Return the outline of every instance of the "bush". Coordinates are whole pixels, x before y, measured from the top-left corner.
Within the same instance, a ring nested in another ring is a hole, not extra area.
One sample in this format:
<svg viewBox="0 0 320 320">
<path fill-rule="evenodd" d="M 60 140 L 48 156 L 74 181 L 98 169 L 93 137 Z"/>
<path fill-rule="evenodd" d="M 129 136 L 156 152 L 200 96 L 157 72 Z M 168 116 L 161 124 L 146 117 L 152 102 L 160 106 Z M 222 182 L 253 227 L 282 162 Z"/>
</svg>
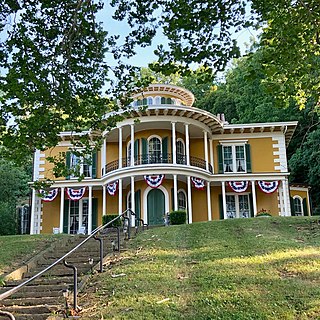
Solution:
<svg viewBox="0 0 320 320">
<path fill-rule="evenodd" d="M 118 217 L 118 214 L 108 214 L 110 215 L 106 215 L 102 216 L 102 224 L 104 225 L 108 223 L 117 217 Z M 116 226 L 114 227 L 121 226 L 122 222 L 121 218 L 119 219 L 114 222 L 109 226 Z"/>
<path fill-rule="evenodd" d="M 170 224 L 172 225 L 176 225 L 185 224 L 186 222 L 186 212 L 181 210 L 177 210 L 179 211 L 173 211 L 169 213 L 170 220 Z"/>
<path fill-rule="evenodd" d="M 268 210 L 262 208 L 262 209 L 258 211 L 256 217 L 272 217 L 272 216 Z"/>
</svg>

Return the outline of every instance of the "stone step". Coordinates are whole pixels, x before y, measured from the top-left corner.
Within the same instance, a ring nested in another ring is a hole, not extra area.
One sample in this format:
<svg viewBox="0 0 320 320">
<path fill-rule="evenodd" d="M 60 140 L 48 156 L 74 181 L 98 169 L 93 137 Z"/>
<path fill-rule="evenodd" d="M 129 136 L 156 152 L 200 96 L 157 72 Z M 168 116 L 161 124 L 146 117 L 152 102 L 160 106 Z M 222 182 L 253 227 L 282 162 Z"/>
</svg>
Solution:
<svg viewBox="0 0 320 320">
<path fill-rule="evenodd" d="M 73 269 L 62 266 L 60 266 L 52 269 L 43 275 L 43 278 L 57 277 L 66 276 L 73 276 Z M 89 273 L 91 269 L 89 264 L 84 264 L 77 266 L 77 273 L 78 275 L 85 274 Z M 28 272 L 24 275 L 24 279 L 30 278 L 44 269 L 40 268 L 32 271 L 33 272 Z"/>
<path fill-rule="evenodd" d="M 33 292 L 46 292 L 61 291 L 68 287 L 68 285 L 66 284 L 51 284 L 53 285 L 47 284 L 43 284 L 39 285 L 31 285 L 23 287 L 18 291 L 18 293 L 23 292 L 21 293 L 28 292 L 26 293 Z M 7 291 L 13 287 L 1 287 L 0 290 L 0 294 Z"/>
<path fill-rule="evenodd" d="M 46 313 L 44 314 L 26 314 L 20 315 L 22 314 L 15 315 L 15 319 L 18 320 L 47 320 L 51 313 Z"/>
<path fill-rule="evenodd" d="M 63 298 L 61 294 L 61 301 L 55 297 L 50 297 L 32 298 L 34 297 L 28 298 L 6 299 L 5 299 L 0 303 L 5 306 L 28 306 L 41 305 L 45 304 L 50 306 L 51 305 L 55 305 L 60 304 L 59 302 L 63 303 Z"/>
<path fill-rule="evenodd" d="M 42 284 L 47 285 L 61 285 L 71 283 L 73 283 L 72 277 L 68 276 L 62 277 L 64 276 L 58 277 L 47 277 L 43 276 L 34 280 L 28 285 L 25 287 L 32 286 L 37 286 Z M 7 287 L 14 287 L 26 281 L 28 279 L 24 279 L 20 280 L 12 281 L 7 281 L 5 285 Z"/>
<path fill-rule="evenodd" d="M 8 306 L 2 309 L 4 310 L 14 314 L 18 314 L 20 315 L 27 314 L 25 315 L 32 314 L 41 314 L 50 313 L 59 310 L 61 307 L 61 305 L 53 305 L 49 306 L 41 304 L 40 305 L 28 306 Z"/>
</svg>

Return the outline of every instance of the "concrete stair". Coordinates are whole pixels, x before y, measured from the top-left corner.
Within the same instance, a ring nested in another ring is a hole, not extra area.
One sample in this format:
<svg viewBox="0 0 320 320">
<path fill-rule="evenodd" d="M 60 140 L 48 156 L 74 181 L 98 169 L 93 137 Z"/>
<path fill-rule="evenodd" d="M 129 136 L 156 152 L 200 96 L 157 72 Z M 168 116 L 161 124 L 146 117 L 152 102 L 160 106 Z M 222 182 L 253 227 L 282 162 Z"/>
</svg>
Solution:
<svg viewBox="0 0 320 320">
<path fill-rule="evenodd" d="M 16 320 L 23 320 L 27 319 L 38 320 L 43 320 L 54 314 L 63 314 L 65 307 L 65 301 L 63 295 L 63 291 L 68 290 L 73 292 L 73 270 L 64 266 L 62 261 L 40 277 L 34 280 L 29 284 L 22 288 L 11 296 L 1 301 L 0 302 L 0 310 L 10 312 L 14 315 Z M 42 255 L 38 255 L 35 267 L 24 273 L 23 279 L 19 280 L 6 281 L 6 285 L 0 288 L 0 294 L 9 290 L 30 278 L 50 265 L 85 239 L 85 236 L 70 236 L 64 245 L 55 245 L 55 248 L 45 251 Z M 99 241 L 91 239 L 65 259 L 67 262 L 76 266 L 78 271 L 78 285 L 83 282 L 91 273 L 94 266 L 98 264 L 100 255 L 99 246 Z M 105 235 L 103 235 L 104 253 L 104 257 L 112 253 L 112 249 L 111 242 L 117 239 L 116 232 L 110 231 Z M 0 320 L 9 319 L 8 317 L 0 315 Z M 124 243 L 123 238 L 119 248 L 123 248 Z M 89 258 L 95 262 L 91 265 L 89 263 Z"/>
</svg>

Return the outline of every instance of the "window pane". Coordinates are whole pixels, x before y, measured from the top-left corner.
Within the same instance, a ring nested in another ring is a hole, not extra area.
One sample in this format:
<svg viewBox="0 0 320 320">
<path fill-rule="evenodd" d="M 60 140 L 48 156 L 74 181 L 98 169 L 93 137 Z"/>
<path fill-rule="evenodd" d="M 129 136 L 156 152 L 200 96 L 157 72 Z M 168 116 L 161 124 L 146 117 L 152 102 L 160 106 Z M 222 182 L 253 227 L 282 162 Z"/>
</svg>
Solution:
<svg viewBox="0 0 320 320">
<path fill-rule="evenodd" d="M 236 154 L 236 171 L 239 172 L 244 172 L 246 171 L 245 164 L 245 157 L 244 146 L 235 146 Z"/>
<path fill-rule="evenodd" d="M 147 101 L 148 100 L 147 102 L 149 102 L 146 104 L 151 105 L 153 104 L 153 98 L 152 97 L 148 97 Z"/>
<path fill-rule="evenodd" d="M 248 195 L 239 195 L 239 217 L 242 218 L 249 218 L 250 216 L 249 202 Z"/>
<path fill-rule="evenodd" d="M 185 210 L 186 208 L 186 198 L 184 192 L 180 191 L 178 194 L 178 210 Z"/>
<path fill-rule="evenodd" d="M 294 210 L 296 215 L 302 215 L 302 206 L 301 202 L 299 198 L 295 198 L 294 201 Z"/>
<path fill-rule="evenodd" d="M 176 149 L 177 163 L 180 164 L 186 163 L 185 162 L 185 156 L 184 158 L 185 152 L 184 143 L 180 140 L 178 140 L 176 144 Z"/>
<path fill-rule="evenodd" d="M 236 218 L 236 209 L 235 200 L 235 196 L 231 195 L 227 195 L 226 198 L 226 204 L 227 214 L 227 218 Z"/>
<path fill-rule="evenodd" d="M 161 163 L 161 140 L 155 137 L 149 140 L 149 162 L 152 163 Z"/>
<path fill-rule="evenodd" d="M 79 226 L 79 201 L 70 201 L 70 234 L 76 234 L 78 230 Z"/>
<path fill-rule="evenodd" d="M 223 146 L 223 156 L 224 168 L 224 172 L 231 172 L 235 171 L 233 169 L 232 150 L 232 147 L 230 146 Z"/>
<path fill-rule="evenodd" d="M 82 227 L 85 227 L 85 232 L 87 235 L 88 227 L 88 200 L 83 200 L 83 204 L 82 219 Z"/>
</svg>

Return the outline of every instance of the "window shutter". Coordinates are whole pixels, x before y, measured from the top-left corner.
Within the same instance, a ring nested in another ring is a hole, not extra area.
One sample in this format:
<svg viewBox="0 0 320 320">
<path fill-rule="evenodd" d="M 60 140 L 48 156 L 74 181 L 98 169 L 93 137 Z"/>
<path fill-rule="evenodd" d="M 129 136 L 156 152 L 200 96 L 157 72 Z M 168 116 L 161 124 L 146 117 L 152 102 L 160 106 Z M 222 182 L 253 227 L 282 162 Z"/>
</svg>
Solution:
<svg viewBox="0 0 320 320">
<path fill-rule="evenodd" d="M 163 163 L 167 163 L 168 161 L 168 137 L 164 137 L 162 140 L 162 155 Z"/>
<path fill-rule="evenodd" d="M 245 144 L 245 148 L 246 160 L 246 164 L 247 172 L 250 173 L 252 172 L 251 159 L 251 157 L 250 144 Z"/>
<path fill-rule="evenodd" d="M 249 204 L 250 216 L 253 217 L 254 217 L 253 203 L 253 199 L 252 194 L 249 194 Z"/>
<path fill-rule="evenodd" d="M 71 163 L 71 153 L 72 152 L 68 151 L 66 153 L 66 165 L 67 169 L 70 169 Z M 66 179 L 68 180 L 70 179 L 70 175 L 66 176 Z"/>
<path fill-rule="evenodd" d="M 64 208 L 63 213 L 64 211 L 63 222 L 63 233 L 69 234 L 68 233 L 69 216 L 69 200 L 64 200 Z"/>
<path fill-rule="evenodd" d="M 136 218 L 140 218 L 141 216 L 141 191 L 140 189 L 135 192 L 135 208 Z"/>
<path fill-rule="evenodd" d="M 223 220 L 224 219 L 223 204 L 222 194 L 219 194 L 219 206 L 220 220 Z"/>
<path fill-rule="evenodd" d="M 96 171 L 97 173 L 97 151 L 95 151 L 97 150 L 93 151 L 92 156 L 92 177 L 93 179 L 97 178 Z"/>
<path fill-rule="evenodd" d="M 217 145 L 218 161 L 218 169 L 219 173 L 223 173 L 224 172 L 223 167 L 223 155 L 222 150 L 223 146 L 219 144 L 220 145 Z"/>
<path fill-rule="evenodd" d="M 147 140 L 144 138 L 141 139 L 142 143 L 142 164 L 146 164 L 148 162 L 147 159 L 148 161 L 147 152 Z"/>
<path fill-rule="evenodd" d="M 290 198 L 290 202 L 291 214 L 293 216 L 295 216 L 294 204 L 294 200 L 291 196 Z"/>
<path fill-rule="evenodd" d="M 134 146 L 134 160 L 136 164 L 139 164 L 139 139 L 137 139 L 136 141 L 135 139 Z"/>
<path fill-rule="evenodd" d="M 92 231 L 97 228 L 98 224 L 98 199 L 96 198 L 92 198 Z"/>
<path fill-rule="evenodd" d="M 303 208 L 304 216 L 308 216 L 309 215 L 308 212 L 307 204 L 307 200 L 305 197 L 302 202 Z"/>
</svg>

